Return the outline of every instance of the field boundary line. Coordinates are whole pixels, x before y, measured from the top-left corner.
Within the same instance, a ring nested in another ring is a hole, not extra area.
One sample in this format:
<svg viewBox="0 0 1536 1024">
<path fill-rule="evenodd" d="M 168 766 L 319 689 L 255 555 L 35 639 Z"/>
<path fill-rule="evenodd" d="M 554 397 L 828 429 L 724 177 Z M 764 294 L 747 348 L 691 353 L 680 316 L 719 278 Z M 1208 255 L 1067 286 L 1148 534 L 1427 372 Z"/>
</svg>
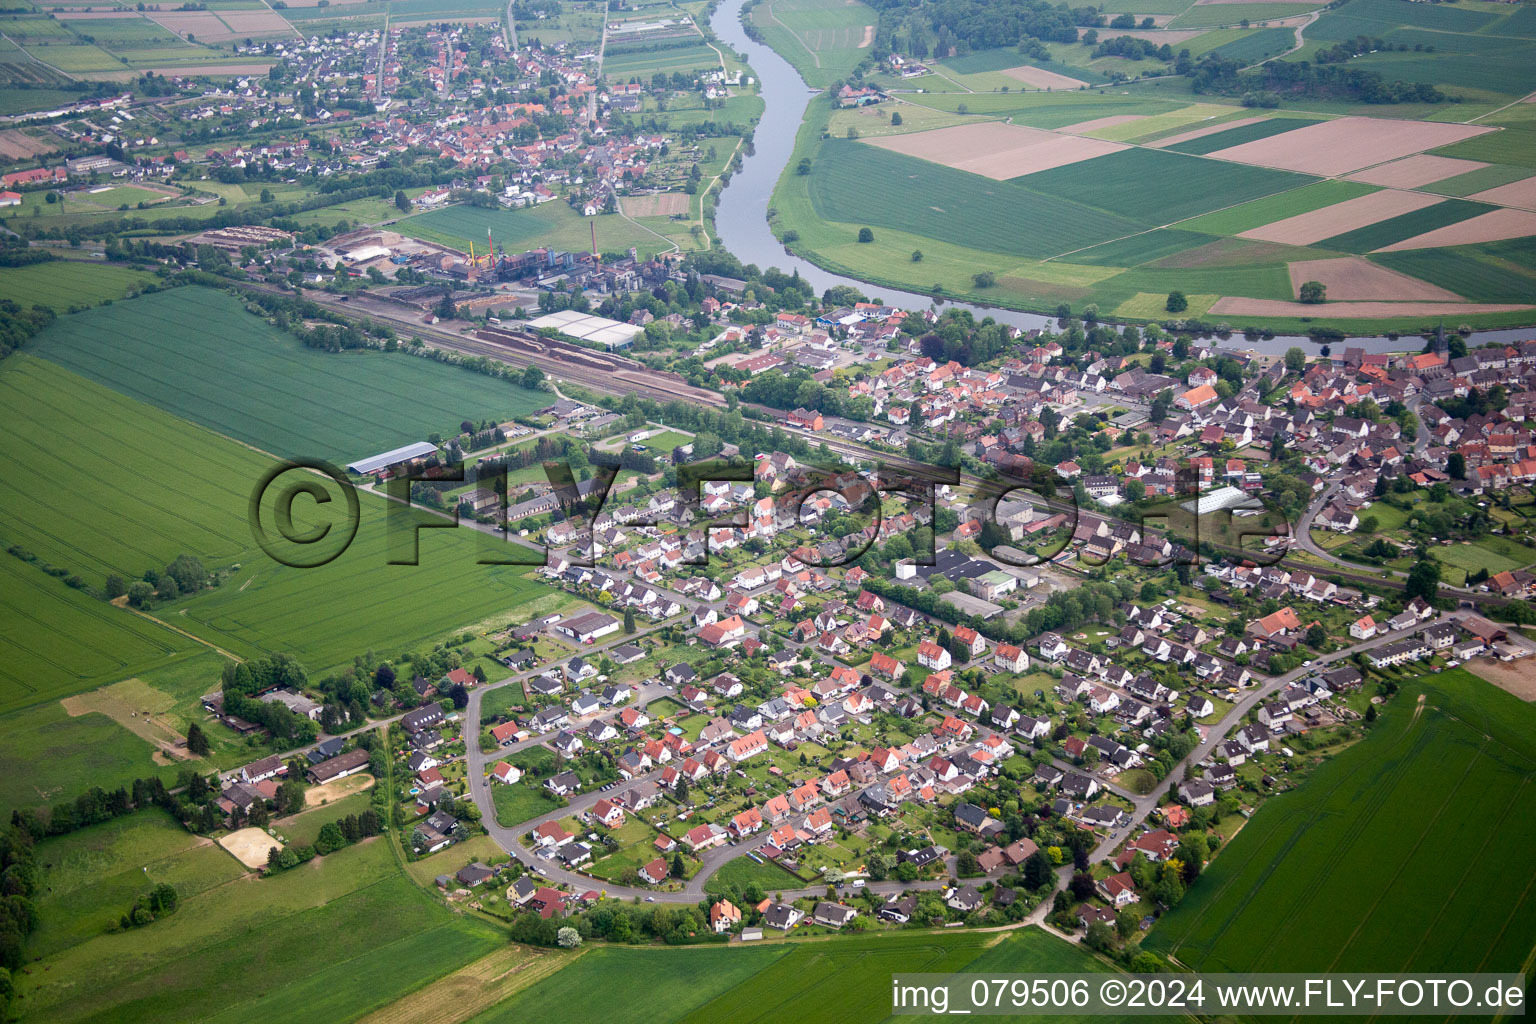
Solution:
<svg viewBox="0 0 1536 1024">
<path fill-rule="evenodd" d="M 818 55 L 801 36 L 780 19 L 774 10 L 772 0 L 768 0 L 765 4 L 770 18 L 778 24 L 796 40 L 810 55 L 816 68 L 822 69 Z"/>
<path fill-rule="evenodd" d="M 131 613 L 205 646 L 236 663 L 243 663 L 244 659 L 221 647 L 188 631 L 138 609 L 125 608 Z"/>
</svg>

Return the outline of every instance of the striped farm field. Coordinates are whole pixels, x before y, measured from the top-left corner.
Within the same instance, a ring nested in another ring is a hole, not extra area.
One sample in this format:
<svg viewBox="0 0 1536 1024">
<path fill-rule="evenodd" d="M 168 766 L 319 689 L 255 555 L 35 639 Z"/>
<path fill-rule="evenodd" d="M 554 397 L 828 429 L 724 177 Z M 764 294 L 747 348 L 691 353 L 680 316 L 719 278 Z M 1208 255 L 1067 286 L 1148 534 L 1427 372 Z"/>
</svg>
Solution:
<svg viewBox="0 0 1536 1024">
<path fill-rule="evenodd" d="M 1449 249 L 1417 249 L 1373 254 L 1372 261 L 1404 274 L 1433 282 L 1473 302 L 1527 302 L 1536 291 L 1536 271 L 1468 247 Z"/>
<path fill-rule="evenodd" d="M 1459 200 L 1447 200 L 1325 239 L 1316 243 L 1322 247 L 1360 253 L 1370 252 L 1433 230 L 1473 218 L 1497 209 L 1489 205 Z"/>
<path fill-rule="evenodd" d="M 547 405 L 547 396 L 501 380 L 401 353 L 387 354 L 372 350 L 338 354 L 305 348 L 295 339 L 247 312 L 239 300 L 224 292 L 189 286 L 149 295 L 61 319 L 36 339 L 33 351 L 71 370 L 210 429 L 284 457 L 318 457 L 340 464 L 424 438 L 430 433 L 455 434 L 461 421 L 504 420 Z"/>
<path fill-rule="evenodd" d="M 1308 125 L 1318 123 L 1318 119 L 1294 118 L 1277 118 L 1265 119 L 1166 147 L 1167 151 L 1196 155 L 1204 155 L 1227 147 L 1276 135 Z"/>
<path fill-rule="evenodd" d="M 1042 257 L 1134 233 L 1142 226 L 1129 218 L 1049 197 L 1022 187 L 1017 181 L 998 181 L 857 142 L 837 140 L 825 144 L 808 183 L 814 209 L 826 220 L 893 228 L 998 253 Z M 881 181 L 881 188 L 870 188 L 871 181 Z"/>
<path fill-rule="evenodd" d="M 0 268 L 0 293 L 28 304 L 45 305 L 62 314 L 74 305 L 94 305 L 108 299 L 115 300 L 122 299 L 131 291 L 156 280 L 151 273 L 115 265 L 91 264 L 69 261 L 53 261 L 24 267 Z"/>
<path fill-rule="evenodd" d="M 1373 186 L 1336 179 L 1327 179 L 1303 187 L 1234 206 L 1181 222 L 1178 226 L 1184 230 L 1226 235 L 1235 235 L 1268 224 L 1363 196 L 1378 190 Z"/>
<path fill-rule="evenodd" d="M 1512 867 L 1527 862 L 1536 833 L 1536 788 L 1529 784 L 1536 761 L 1536 708 L 1460 670 L 1408 681 L 1364 741 L 1325 762 L 1298 789 L 1269 800 L 1192 886 L 1183 902 L 1160 919 L 1144 945 L 1177 958 L 1187 969 L 1205 971 L 1424 971 L 1454 964 L 1491 972 L 1526 970 L 1536 943 L 1536 905 L 1529 871 Z"/>
<path fill-rule="evenodd" d="M 1159 150 L 1132 148 L 1069 166 L 1036 173 L 1014 180 L 1032 191 L 1154 224 L 1192 217 L 1217 208 L 1297 188 L 1315 180 L 1308 175 L 1209 160 Z"/>
</svg>

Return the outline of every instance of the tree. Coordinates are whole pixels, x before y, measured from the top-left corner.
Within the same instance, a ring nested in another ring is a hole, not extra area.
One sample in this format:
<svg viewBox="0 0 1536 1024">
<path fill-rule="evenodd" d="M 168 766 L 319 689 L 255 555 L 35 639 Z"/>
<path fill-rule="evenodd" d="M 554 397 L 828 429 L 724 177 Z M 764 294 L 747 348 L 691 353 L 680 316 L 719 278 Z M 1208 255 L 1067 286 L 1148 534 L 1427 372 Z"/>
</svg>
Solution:
<svg viewBox="0 0 1536 1024">
<path fill-rule="evenodd" d="M 686 865 L 681 852 L 676 852 L 671 863 L 670 872 L 673 877 L 680 879 L 686 877 Z"/>
<path fill-rule="evenodd" d="M 1299 373 L 1304 369 L 1306 362 L 1306 355 L 1304 351 L 1296 346 L 1287 349 L 1283 359 L 1288 372 Z"/>
<path fill-rule="evenodd" d="M 434 313 L 439 320 L 450 320 L 454 318 L 456 314 L 456 307 L 452 299 L 452 293 L 449 291 L 443 295 L 441 299 L 434 309 Z"/>
<path fill-rule="evenodd" d="M 409 212 L 411 208 L 411 202 L 402 189 L 396 191 L 394 198 L 394 203 L 401 212 Z"/>
<path fill-rule="evenodd" d="M 962 877 L 972 877 L 983 873 L 977 857 L 972 851 L 967 850 L 962 852 L 957 856 L 956 867 L 957 874 Z"/>
<path fill-rule="evenodd" d="M 1096 892 L 1096 885 L 1092 875 L 1087 872 L 1077 872 L 1072 877 L 1069 888 L 1073 897 L 1080 901 L 1092 899 Z"/>
<path fill-rule="evenodd" d="M 796 167 L 797 174 L 804 176 L 809 175 L 813 164 L 809 158 L 802 158 L 798 163 Z"/>
<path fill-rule="evenodd" d="M 1408 575 L 1404 592 L 1407 598 L 1421 597 L 1431 605 L 1435 602 L 1441 577 L 1440 563 L 1431 558 L 1420 558 L 1413 566 Z"/>
<path fill-rule="evenodd" d="M 627 607 L 624 614 L 623 629 L 626 634 L 632 634 L 636 632 L 636 621 L 633 608 Z"/>
<path fill-rule="evenodd" d="M 870 243 L 874 241 L 874 232 L 868 227 L 861 227 L 858 232 L 856 240 L 860 243 Z"/>
<path fill-rule="evenodd" d="M 1450 477 L 1454 479 L 1465 479 L 1466 465 L 1464 456 L 1459 452 L 1452 452 L 1447 459 L 1447 472 Z"/>
<path fill-rule="evenodd" d="M 1084 941 L 1089 948 L 1102 953 L 1111 950 L 1114 944 L 1114 933 L 1106 922 L 1096 921 L 1088 927 Z"/>
<path fill-rule="evenodd" d="M 557 931 L 556 940 L 558 945 L 563 948 L 572 949 L 578 947 L 582 941 L 581 933 L 574 927 L 566 926 L 561 928 Z"/>
<path fill-rule="evenodd" d="M 531 390 L 540 390 L 545 378 L 544 372 L 538 366 L 530 365 L 523 372 L 521 376 L 521 383 L 524 388 Z"/>
<path fill-rule="evenodd" d="M 1299 300 L 1306 304 L 1319 304 L 1326 301 L 1326 285 L 1316 280 L 1303 283 L 1299 291 Z"/>
<path fill-rule="evenodd" d="M 989 288 L 994 286 L 996 282 L 996 278 L 994 272 L 990 271 L 983 271 L 973 275 L 973 283 L 976 288 Z"/>
<path fill-rule="evenodd" d="M 1313 623 L 1308 629 L 1306 633 L 1306 644 L 1316 650 L 1320 650 L 1327 641 L 1327 630 L 1319 623 Z"/>
<path fill-rule="evenodd" d="M 109 600 L 114 600 L 127 594 L 127 584 L 122 576 L 115 574 L 107 575 L 104 586 L 105 597 Z"/>
<path fill-rule="evenodd" d="M 900 111 L 892 113 L 890 122 L 892 126 L 899 126 L 904 122 Z"/>
<path fill-rule="evenodd" d="M 1022 874 L 1025 886 L 1037 890 L 1053 884 L 1055 880 L 1054 871 L 1049 858 L 1042 850 L 1038 849 L 1026 860 Z"/>
<path fill-rule="evenodd" d="M 189 725 L 186 738 L 187 749 L 193 754 L 200 757 L 205 757 L 211 752 L 211 744 L 199 723 L 194 722 Z"/>
<path fill-rule="evenodd" d="M 911 262 L 921 262 L 924 258 L 921 250 L 914 250 L 911 256 Z"/>
<path fill-rule="evenodd" d="M 1185 294 L 1181 291 L 1173 291 L 1168 294 L 1165 305 L 1166 312 L 1177 313 L 1187 310 L 1188 306 L 1188 302 Z"/>
</svg>

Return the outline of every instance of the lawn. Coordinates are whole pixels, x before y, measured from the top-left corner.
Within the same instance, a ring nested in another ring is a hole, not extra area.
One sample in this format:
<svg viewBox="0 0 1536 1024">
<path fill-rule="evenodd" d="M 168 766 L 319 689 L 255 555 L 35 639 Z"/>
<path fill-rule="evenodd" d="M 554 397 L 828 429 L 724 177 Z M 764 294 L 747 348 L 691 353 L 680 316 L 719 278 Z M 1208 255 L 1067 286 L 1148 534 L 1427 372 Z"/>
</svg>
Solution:
<svg viewBox="0 0 1536 1024">
<path fill-rule="evenodd" d="M 722 895 L 754 885 L 768 895 L 789 888 L 799 888 L 804 884 L 787 870 L 772 863 L 759 863 L 745 855 L 727 861 L 705 881 L 705 891 L 713 895 Z"/>
<path fill-rule="evenodd" d="M 504 381 L 429 360 L 371 350 L 341 354 L 305 348 L 296 339 L 246 311 L 237 297 L 211 289 L 188 287 L 145 296 L 62 319 L 36 338 L 34 352 L 104 385 L 243 442 L 284 457 L 319 457 L 339 464 L 422 439 L 431 433 L 456 434 L 462 420 L 509 419 L 547 405 L 548 396 Z"/>
<path fill-rule="evenodd" d="M 633 246 L 645 256 L 672 247 L 657 236 L 616 214 L 585 218 L 561 201 L 552 201 L 530 209 L 515 210 L 489 209 L 459 205 L 412 216 L 397 222 L 396 229 L 411 236 L 466 251 L 471 243 L 481 244 L 489 228 L 498 247 L 514 252 L 541 246 L 587 252 L 592 246 L 591 231 L 595 227 L 599 252 L 625 252 Z"/>
<path fill-rule="evenodd" d="M 36 964 L 18 978 L 16 1011 L 24 1021 L 228 1021 L 263 1019 L 321 1024 L 356 1017 L 504 944 L 504 938 L 475 921 L 453 915 L 401 874 L 387 840 L 375 839 L 265 881 L 249 876 L 192 895 L 168 918 L 122 934 L 97 934 Z M 316 940 L 324 936 L 324 955 L 317 955 Z"/>
<path fill-rule="evenodd" d="M 871 31 L 879 19 L 876 12 L 862 3 L 839 0 L 765 0 L 752 9 L 751 20 L 762 32 L 766 43 L 792 63 L 810 87 L 825 87 L 849 74 L 867 54 L 873 39 Z"/>
<path fill-rule="evenodd" d="M 1196 970 L 1417 971 L 1453 963 L 1488 971 L 1518 971 L 1527 966 L 1536 935 L 1528 872 L 1508 869 L 1525 861 L 1536 829 L 1536 796 L 1529 784 L 1536 748 L 1536 709 L 1458 669 L 1407 682 L 1367 738 L 1322 765 L 1302 787 L 1268 801 L 1194 885 L 1183 903 L 1161 919 L 1145 943 Z"/>
<path fill-rule="evenodd" d="M 0 292 L 26 305 L 45 305 L 62 314 L 77 305 L 95 305 L 105 300 L 121 299 L 144 284 L 156 280 L 152 274 L 120 266 L 69 261 L 53 261 L 24 267 L 0 268 Z"/>
<path fill-rule="evenodd" d="M 498 823 L 508 828 L 561 809 L 564 805 L 558 801 L 540 784 L 529 785 L 525 781 L 510 785 L 492 783 L 492 793 Z"/>
</svg>

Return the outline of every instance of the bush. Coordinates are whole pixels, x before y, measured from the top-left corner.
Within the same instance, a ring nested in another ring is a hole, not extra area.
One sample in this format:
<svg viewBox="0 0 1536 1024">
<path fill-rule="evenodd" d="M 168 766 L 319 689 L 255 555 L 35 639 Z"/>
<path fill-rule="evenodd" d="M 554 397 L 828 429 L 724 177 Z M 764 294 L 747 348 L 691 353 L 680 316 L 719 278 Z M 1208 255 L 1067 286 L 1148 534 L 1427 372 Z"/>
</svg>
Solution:
<svg viewBox="0 0 1536 1024">
<path fill-rule="evenodd" d="M 870 243 L 874 241 L 874 235 L 872 230 L 868 227 L 861 227 L 856 238 L 859 243 Z"/>
</svg>

